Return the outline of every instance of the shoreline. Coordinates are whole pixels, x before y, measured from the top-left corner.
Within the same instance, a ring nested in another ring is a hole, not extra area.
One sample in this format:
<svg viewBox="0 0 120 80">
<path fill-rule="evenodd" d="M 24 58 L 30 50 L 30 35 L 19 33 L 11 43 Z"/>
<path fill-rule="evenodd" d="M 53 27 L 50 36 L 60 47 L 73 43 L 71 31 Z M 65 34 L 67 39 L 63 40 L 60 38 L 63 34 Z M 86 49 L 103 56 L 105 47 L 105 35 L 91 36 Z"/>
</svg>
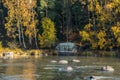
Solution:
<svg viewBox="0 0 120 80">
<path fill-rule="evenodd" d="M 6 57 L 5 56 L 6 53 L 11 53 L 13 54 L 9 55 L 10 57 L 12 55 L 14 59 L 15 58 L 28 57 L 33 56 L 37 57 L 48 56 L 48 55 L 53 56 L 57 56 L 58 54 L 55 50 L 51 49 L 52 50 L 48 49 L 33 49 L 29 50 L 15 49 L 11 49 L 5 48 L 7 49 L 1 49 L 0 52 L 0 58 Z M 98 50 L 94 51 L 91 50 L 87 51 L 79 51 L 75 54 L 72 56 L 86 56 L 101 57 L 120 57 L 120 55 L 118 51 L 108 51 Z"/>
</svg>

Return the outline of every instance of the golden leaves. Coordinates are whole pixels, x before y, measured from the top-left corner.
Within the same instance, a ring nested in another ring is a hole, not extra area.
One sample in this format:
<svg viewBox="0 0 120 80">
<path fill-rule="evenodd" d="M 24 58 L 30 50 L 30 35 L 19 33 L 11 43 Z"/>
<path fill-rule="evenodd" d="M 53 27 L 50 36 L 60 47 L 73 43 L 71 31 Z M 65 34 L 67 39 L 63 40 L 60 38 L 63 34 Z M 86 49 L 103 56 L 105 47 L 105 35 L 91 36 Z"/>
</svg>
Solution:
<svg viewBox="0 0 120 80">
<path fill-rule="evenodd" d="M 116 26 L 114 26 L 111 28 L 115 37 L 116 38 L 117 38 L 119 33 L 120 33 L 120 28 Z"/>
<path fill-rule="evenodd" d="M 84 28 L 84 29 L 89 31 L 93 26 L 90 22 L 89 24 L 86 24 Z"/>
<path fill-rule="evenodd" d="M 118 21 L 116 26 L 112 26 L 111 29 L 113 32 L 114 36 L 117 41 L 118 44 L 116 45 L 120 45 L 120 21 L 119 23 Z"/>
<path fill-rule="evenodd" d="M 51 19 L 47 18 L 43 18 L 41 22 L 42 24 L 43 32 L 40 36 L 39 34 L 40 46 L 43 47 L 50 47 L 53 43 L 54 45 L 54 43 L 56 39 L 56 32 L 55 28 L 54 23 Z"/>
<path fill-rule="evenodd" d="M 36 26 L 37 20 L 35 20 L 35 14 L 36 14 L 34 9 L 36 6 L 36 0 L 3 0 L 3 2 L 5 6 L 8 10 L 8 17 L 6 18 L 7 24 L 6 22 L 5 26 L 7 30 L 7 34 L 8 32 L 9 36 L 13 36 L 17 34 L 18 34 L 17 32 L 16 34 L 17 31 L 19 29 L 19 31 L 18 31 L 20 35 L 21 31 L 22 32 L 20 28 L 22 27 L 24 29 L 24 33 L 26 36 L 31 38 L 34 37 L 36 31 L 34 31 Z M 17 29 L 15 28 L 18 28 L 18 29 Z"/>
<path fill-rule="evenodd" d="M 99 38 L 98 45 L 100 46 L 100 50 L 101 49 L 106 45 L 104 44 L 106 41 L 105 37 L 106 35 L 105 31 L 102 31 L 102 30 L 97 34 L 98 40 Z"/>
<path fill-rule="evenodd" d="M 80 36 L 82 36 L 82 39 L 83 41 L 90 40 L 90 37 L 88 32 L 84 31 L 80 31 Z"/>
</svg>

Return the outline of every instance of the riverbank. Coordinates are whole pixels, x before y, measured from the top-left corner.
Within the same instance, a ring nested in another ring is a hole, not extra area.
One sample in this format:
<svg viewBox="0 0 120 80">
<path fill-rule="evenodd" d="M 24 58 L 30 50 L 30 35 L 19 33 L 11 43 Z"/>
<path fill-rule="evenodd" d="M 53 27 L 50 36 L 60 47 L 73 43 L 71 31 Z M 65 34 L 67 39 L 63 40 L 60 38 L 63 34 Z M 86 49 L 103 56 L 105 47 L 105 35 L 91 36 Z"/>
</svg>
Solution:
<svg viewBox="0 0 120 80">
<path fill-rule="evenodd" d="M 119 57 L 120 56 L 118 52 L 119 51 L 108 51 L 98 50 L 94 51 L 90 50 L 92 51 L 84 51 L 78 52 L 78 55 L 81 56 L 88 56 L 101 57 Z"/>
<path fill-rule="evenodd" d="M 53 55 L 57 56 L 58 53 L 54 50 L 50 49 L 39 49 L 25 50 L 20 49 L 16 48 L 17 49 L 2 48 L 4 49 L 0 49 L 0 58 L 2 58 L 6 55 L 3 54 L 8 53 L 12 53 L 13 54 L 13 58 L 29 57 L 31 56 L 38 57 L 47 56 L 49 55 L 52 56 L 50 55 L 55 56 Z M 97 50 L 95 51 L 79 51 L 75 54 L 73 55 L 78 56 L 86 56 L 101 57 L 120 57 L 120 55 L 118 51 L 105 51 Z"/>
<path fill-rule="evenodd" d="M 30 56 L 40 57 L 43 53 L 43 50 L 38 50 L 40 49 L 36 50 L 31 49 L 33 50 L 27 50 L 17 49 L 19 48 L 15 49 L 3 48 L 5 49 L 0 49 L 0 58 L 6 57 L 5 56 L 6 54 L 13 53 L 7 56 L 11 56 L 12 54 L 13 58 L 29 57 Z"/>
</svg>

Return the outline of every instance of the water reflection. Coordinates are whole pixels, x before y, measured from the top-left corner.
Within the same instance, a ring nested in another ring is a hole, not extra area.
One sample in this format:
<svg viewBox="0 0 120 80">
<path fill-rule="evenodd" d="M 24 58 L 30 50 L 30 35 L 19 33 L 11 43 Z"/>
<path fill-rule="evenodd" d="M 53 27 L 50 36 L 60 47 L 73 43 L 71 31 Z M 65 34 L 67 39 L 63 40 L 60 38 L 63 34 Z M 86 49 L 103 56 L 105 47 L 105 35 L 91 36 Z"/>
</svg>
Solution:
<svg viewBox="0 0 120 80">
<path fill-rule="evenodd" d="M 15 69 L 17 68 L 13 68 L 15 67 L 11 65 L 13 64 L 12 60 L 10 60 L 8 61 L 9 67 L 6 66 L 5 74 L 10 75 L 14 75 L 16 71 Z"/>
<path fill-rule="evenodd" d="M 31 62 L 27 62 L 23 67 L 23 74 L 26 79 L 32 80 L 36 80 L 35 74 L 36 72 L 35 68 L 36 69 L 34 64 Z"/>
<path fill-rule="evenodd" d="M 21 59 L 5 60 L 1 60 L 0 65 L 0 80 L 88 80 L 86 79 L 90 76 L 96 76 L 97 78 L 101 78 L 101 80 L 120 80 L 120 76 L 119 78 L 120 72 L 120 60 L 115 58 L 101 58 L 83 57 L 76 57 L 73 56 L 69 57 L 60 57 L 60 60 L 66 60 L 70 62 L 67 64 L 59 64 L 59 57 L 53 57 L 35 58 Z M 113 72 L 108 72 L 102 71 L 100 70 L 102 66 L 106 66 L 104 65 L 109 65 L 113 67 L 116 70 Z M 70 71 L 59 71 L 60 68 L 63 68 L 68 66 L 70 66 L 74 69 L 73 70 L 69 72 Z M 81 61 L 78 63 L 72 61 L 70 61 L 74 59 L 78 59 Z M 58 61 L 54 63 L 49 62 L 53 60 L 54 60 Z"/>
</svg>

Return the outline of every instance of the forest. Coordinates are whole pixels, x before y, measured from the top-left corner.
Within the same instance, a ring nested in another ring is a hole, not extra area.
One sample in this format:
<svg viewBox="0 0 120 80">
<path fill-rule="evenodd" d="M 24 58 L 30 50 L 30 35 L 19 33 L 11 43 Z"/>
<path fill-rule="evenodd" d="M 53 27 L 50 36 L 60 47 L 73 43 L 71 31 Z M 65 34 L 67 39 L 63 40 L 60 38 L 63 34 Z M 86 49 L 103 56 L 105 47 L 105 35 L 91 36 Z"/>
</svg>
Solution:
<svg viewBox="0 0 120 80">
<path fill-rule="evenodd" d="M 53 48 L 59 43 L 68 41 L 76 43 L 77 45 L 86 48 L 84 49 L 95 50 L 116 50 L 120 48 L 120 0 L 0 0 L 0 47 L 18 48 L 25 49 L 32 49 L 49 48 Z"/>
</svg>

